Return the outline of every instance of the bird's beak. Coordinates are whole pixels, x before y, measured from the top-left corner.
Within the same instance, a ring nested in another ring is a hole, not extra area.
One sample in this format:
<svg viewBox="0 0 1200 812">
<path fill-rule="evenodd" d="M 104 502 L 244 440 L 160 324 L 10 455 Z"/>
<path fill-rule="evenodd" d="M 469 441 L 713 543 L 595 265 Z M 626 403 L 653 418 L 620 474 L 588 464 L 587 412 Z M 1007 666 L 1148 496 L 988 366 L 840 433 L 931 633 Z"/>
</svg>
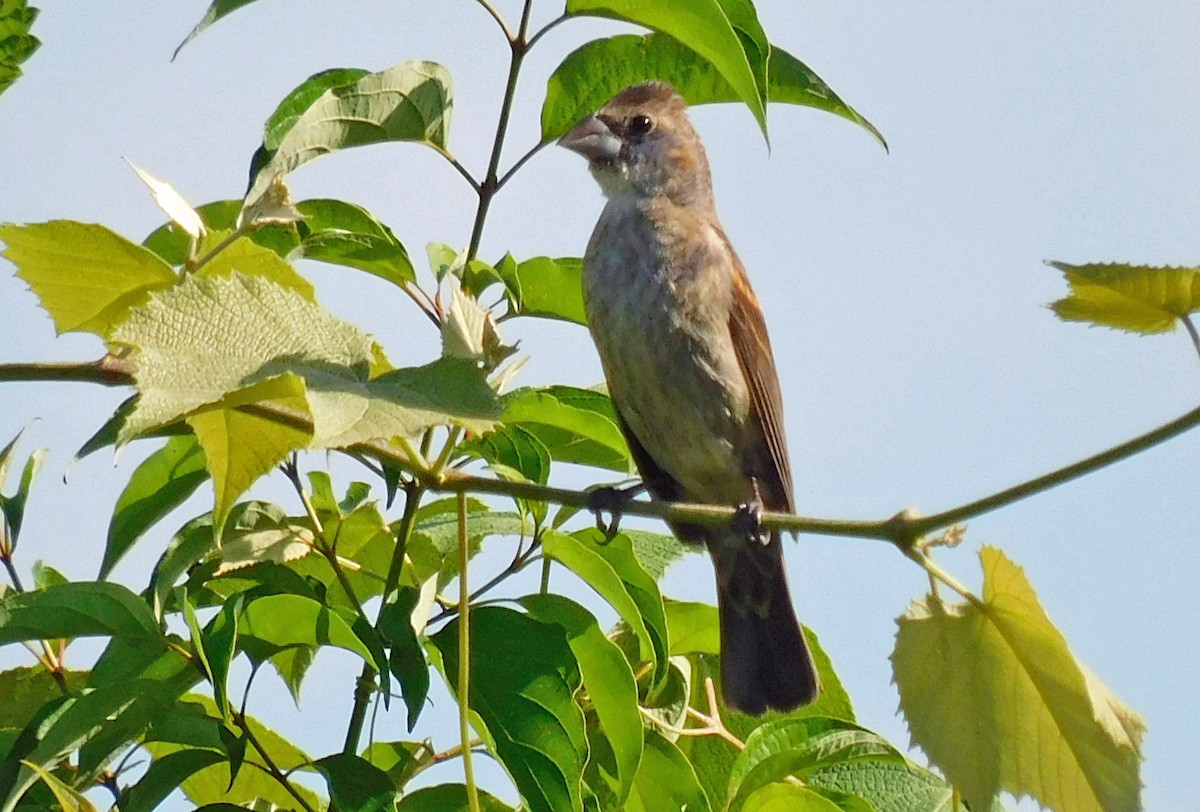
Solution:
<svg viewBox="0 0 1200 812">
<path fill-rule="evenodd" d="M 591 161 L 614 161 L 620 156 L 621 140 L 602 119 L 594 114 L 584 119 L 559 140 L 558 144 L 581 155 Z"/>
</svg>

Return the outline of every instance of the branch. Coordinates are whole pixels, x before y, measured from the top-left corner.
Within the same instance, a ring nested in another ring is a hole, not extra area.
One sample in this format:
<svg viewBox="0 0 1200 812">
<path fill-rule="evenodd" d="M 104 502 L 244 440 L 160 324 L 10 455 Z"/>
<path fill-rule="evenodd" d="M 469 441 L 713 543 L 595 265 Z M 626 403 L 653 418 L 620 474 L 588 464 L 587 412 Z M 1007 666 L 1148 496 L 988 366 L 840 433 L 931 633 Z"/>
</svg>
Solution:
<svg viewBox="0 0 1200 812">
<path fill-rule="evenodd" d="M 459 562 L 459 620 L 458 663 L 459 669 L 457 691 L 458 695 L 460 735 L 466 793 L 470 812 L 480 812 L 481 808 L 474 775 L 469 722 L 470 672 L 470 594 L 468 588 L 469 545 L 467 495 L 461 491 L 457 498 Z"/>
</svg>

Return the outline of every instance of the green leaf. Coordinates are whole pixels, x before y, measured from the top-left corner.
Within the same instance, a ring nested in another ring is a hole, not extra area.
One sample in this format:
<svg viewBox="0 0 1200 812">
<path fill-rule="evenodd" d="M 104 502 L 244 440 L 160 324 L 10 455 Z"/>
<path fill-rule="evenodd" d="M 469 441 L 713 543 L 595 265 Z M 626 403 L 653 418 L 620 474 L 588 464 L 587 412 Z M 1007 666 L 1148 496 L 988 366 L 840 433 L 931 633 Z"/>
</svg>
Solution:
<svg viewBox="0 0 1200 812">
<path fill-rule="evenodd" d="M 284 260 L 271 248 L 260 245 L 246 237 L 240 237 L 225 246 L 194 273 L 199 277 L 213 278 L 230 276 L 235 273 L 249 277 L 260 277 L 299 294 L 308 301 L 315 302 L 315 292 L 312 284 L 295 270 L 290 263 Z M 211 231 L 200 242 L 199 256 L 203 257 L 223 244 L 232 233 L 227 231 Z"/>
<path fill-rule="evenodd" d="M 63 220 L 20 226 L 9 224 L 0 225 L 0 238 L 7 244 L 4 254 L 18 269 L 18 276 L 28 283 L 54 321 L 58 334 L 77 331 L 92 332 L 105 339 L 115 326 L 123 321 L 131 310 L 144 304 L 152 291 L 167 289 L 176 281 L 175 271 L 150 252 L 102 226 Z"/>
<path fill-rule="evenodd" d="M 716 607 L 709 604 L 671 600 L 666 600 L 664 604 L 665 616 L 669 632 L 671 656 L 694 654 L 718 655 L 720 651 L 719 619 Z"/>
<path fill-rule="evenodd" d="M 506 427 L 520 426 L 540 441 L 554 460 L 607 468 L 625 474 L 633 471 L 633 463 L 609 398 L 604 393 L 567 386 L 553 386 L 542 389 L 527 388 L 516 390 L 503 398 L 504 410 L 500 420 Z"/>
<path fill-rule="evenodd" d="M 498 270 L 505 284 L 509 310 L 505 317 L 530 316 L 555 319 L 586 325 L 581 282 L 582 260 L 578 258 L 553 258 L 542 256 L 509 265 L 502 263 Z"/>
<path fill-rule="evenodd" d="M 296 231 L 300 237 L 300 243 L 294 255 L 353 268 L 372 274 L 402 288 L 416 280 L 415 270 L 407 251 L 387 226 L 377 220 L 365 209 L 353 204 L 331 199 L 313 199 L 300 202 L 296 206 L 307 218 L 295 224 Z"/>
<path fill-rule="evenodd" d="M 629 794 L 643 753 L 643 726 L 637 707 L 638 699 L 636 683 L 628 663 L 618 646 L 605 635 L 594 616 L 574 601 L 558 595 L 544 594 L 523 597 L 520 602 L 535 620 L 559 625 L 567 635 L 567 641 L 579 665 L 583 683 L 613 757 L 618 784 L 616 801 L 623 801 Z"/>
<path fill-rule="evenodd" d="M 213 531 L 211 514 L 206 514 L 188 522 L 173 536 L 165 551 L 156 564 L 150 582 L 150 591 L 153 597 L 154 616 L 162 619 L 169 596 L 180 577 L 189 571 L 192 566 L 216 547 Z"/>
<path fill-rule="evenodd" d="M 640 24 L 675 38 L 698 56 L 698 61 L 708 61 L 735 92 L 737 98 L 748 106 L 766 135 L 765 83 L 767 55 L 770 50 L 752 5 L 738 0 L 567 0 L 567 13 L 572 16 L 584 14 L 617 18 Z"/>
<path fill-rule="evenodd" d="M 172 59 L 176 58 L 182 48 L 213 23 L 236 10 L 253 2 L 255 0 L 214 0 L 202 18 L 182 42 L 176 48 L 172 55 Z"/>
<path fill-rule="evenodd" d="M 0 695 L 6 699 L 0 704 L 0 728 L 23 728 L 47 702 L 62 698 L 62 692 L 56 680 L 40 666 L 20 667 L 0 672 Z M 77 690 L 86 679 L 86 671 L 68 671 L 63 674 L 71 691 Z"/>
<path fill-rule="evenodd" d="M 304 557 L 314 550 L 315 536 L 309 527 L 284 521 L 275 525 L 237 533 L 231 539 L 227 536 L 221 547 L 221 563 L 214 574 L 220 576 L 226 573 L 262 562 L 285 564 Z"/>
<path fill-rule="evenodd" d="M 476 432 L 489 429 L 498 413 L 494 394 L 480 370 L 466 361 L 444 358 L 420 368 L 395 370 L 370 379 L 374 350 L 373 339 L 294 293 L 260 278 L 235 276 L 213 279 L 190 277 L 134 313 L 114 335 L 115 341 L 135 347 L 136 379 L 141 395 L 136 409 L 122 429 L 122 440 L 206 408 L 222 408 L 223 397 L 289 372 L 305 379 L 305 394 L 317 433 L 312 443 L 319 447 L 337 447 L 379 438 L 414 434 L 431 426 L 451 422 Z"/>
<path fill-rule="evenodd" d="M 330 797 L 331 807 L 343 812 L 377 812 L 393 807 L 393 800 L 396 792 L 391 780 L 386 773 L 358 756 L 347 753 L 340 753 L 317 760 L 313 765 L 326 779 Z"/>
<path fill-rule="evenodd" d="M 422 582 L 435 574 L 439 575 L 439 583 L 443 586 L 458 574 L 458 521 L 456 513 L 439 513 L 419 518 L 414 528 L 408 551 L 417 581 Z M 482 539 L 492 536 L 531 536 L 534 526 L 516 513 L 495 510 L 483 505 L 470 507 L 468 514 L 468 542 L 471 557 L 477 552 Z"/>
<path fill-rule="evenodd" d="M 810 787 L 849 793 L 867 801 L 875 812 L 961 812 L 964 807 L 951 785 L 938 775 L 909 763 L 862 760 L 830 765 L 809 776 Z M 991 812 L 1004 812 L 1003 806 L 997 801 L 989 808 Z"/>
<path fill-rule="evenodd" d="M 470 812 L 468 804 L 466 786 L 459 784 L 443 784 L 406 794 L 397 806 L 398 812 Z M 488 793 L 477 790 L 480 804 L 480 812 L 514 812 L 513 808 L 503 803 Z"/>
<path fill-rule="evenodd" d="M 495 755 L 508 771 L 530 812 L 582 812 L 581 777 L 587 752 L 582 712 L 572 699 L 580 684 L 580 671 L 560 626 L 542 623 L 509 609 L 488 605 L 471 611 L 471 688 L 469 702 L 495 741 Z M 455 685 L 459 667 L 458 652 L 459 623 L 457 618 L 429 639 L 440 654 L 449 684 Z"/>
<path fill-rule="evenodd" d="M 1052 266 L 1063 272 L 1070 286 L 1070 295 L 1049 305 L 1060 318 L 1067 321 L 1080 321 L 1140 333 L 1163 333 L 1175 329 L 1179 320 L 1200 308 L 1200 268 L 1153 267 L 1122 264 L 1092 264 L 1075 266 L 1059 262 L 1048 262 Z"/>
<path fill-rule="evenodd" d="M 542 139 L 547 143 L 563 135 L 579 120 L 595 111 L 624 87 L 652 79 L 669 82 L 690 105 L 739 101 L 738 95 L 713 65 L 702 60 L 678 41 L 663 34 L 653 33 L 646 35 L 620 35 L 588 42 L 567 56 L 550 77 L 541 115 Z M 832 113 L 860 125 L 882 145 L 887 147 L 881 134 L 873 125 L 843 101 L 815 72 L 780 47 L 770 49 L 767 91 L 767 101 L 812 107 Z"/>
<path fill-rule="evenodd" d="M 0 95 L 22 74 L 19 65 L 28 59 L 41 45 L 40 40 L 29 32 L 38 14 L 38 9 L 29 7 L 24 0 L 0 0 Z"/>
<path fill-rule="evenodd" d="M 358 655 L 368 664 L 375 665 L 375 659 L 371 652 L 341 616 L 314 600 L 300 595 L 280 594 L 259 597 L 247 603 L 243 610 L 239 625 L 239 635 L 259 642 L 269 650 L 279 650 L 295 646 L 314 647 L 326 645 L 342 648 Z"/>
<path fill-rule="evenodd" d="M 123 586 L 101 582 L 74 582 L 37 592 L 11 593 L 0 601 L 0 645 L 25 640 L 70 638 L 92 636 L 124 636 L 161 638 L 159 628 L 146 603 Z"/>
<path fill-rule="evenodd" d="M 218 709 L 225 718 L 231 717 L 227 693 L 227 687 L 230 664 L 235 655 L 238 636 L 238 617 L 243 604 L 243 595 L 238 595 L 224 604 L 221 609 L 195 641 L 204 653 L 204 658 L 213 687 L 214 699 Z"/>
<path fill-rule="evenodd" d="M 738 755 L 731 771 L 728 793 L 730 797 L 729 809 L 737 810 L 760 788 L 792 775 L 809 784 L 809 775 L 825 767 L 859 761 L 906 763 L 905 759 L 895 747 L 875 733 L 843 720 L 812 716 L 803 718 L 786 719 L 761 725 L 747 738 L 745 749 Z"/>
<path fill-rule="evenodd" d="M 294 89 L 281 101 L 264 126 L 263 146 L 266 150 L 273 151 L 278 149 L 284 137 L 294 126 L 303 113 L 327 91 L 333 88 L 353 83 L 370 74 L 368 70 L 356 68 L 334 68 L 319 72 L 311 76 Z"/>
<path fill-rule="evenodd" d="M 191 435 L 182 435 L 168 439 L 165 445 L 145 459 L 135 470 L 119 497 L 109 524 L 106 546 L 98 577 L 105 580 L 120 559 L 146 531 L 187 499 L 209 477 L 205 467 L 205 457 L 195 437 Z"/>
<path fill-rule="evenodd" d="M 642 567 L 656 581 L 660 580 L 670 566 L 687 554 L 702 554 L 702 548 L 694 545 L 686 545 L 672 535 L 636 529 L 622 529 L 621 533 L 631 540 L 635 556 Z"/>
<path fill-rule="evenodd" d="M 45 449 L 38 449 L 32 453 L 26 461 L 19 479 L 16 492 L 9 497 L 0 493 L 0 515 L 7 526 L 7 535 L 8 553 L 15 551 L 22 526 L 26 503 L 29 495 L 33 480 L 41 466 L 46 454 Z M 21 433 L 16 436 L 0 453 L 0 490 L 4 489 L 10 464 L 14 461 L 13 453 Z"/>
<path fill-rule="evenodd" d="M 206 749 L 182 749 L 153 761 L 142 778 L 121 793 L 121 812 L 151 812 L 185 781 L 199 771 L 225 760 L 221 753 Z"/>
<path fill-rule="evenodd" d="M 551 464 L 550 452 L 540 440 L 522 425 L 505 426 L 464 443 L 458 449 L 461 453 L 475 455 L 488 462 L 517 472 L 527 481 L 545 484 L 548 480 Z"/>
<path fill-rule="evenodd" d="M 640 660 L 654 665 L 654 685 L 659 685 L 665 679 L 668 655 L 668 636 L 662 600 L 654 580 L 641 568 L 633 554 L 630 540 L 619 534 L 606 543 L 599 531 L 589 528 L 570 535 L 548 530 L 543 533 L 542 542 L 545 555 L 569 568 L 610 604 L 630 627 L 638 640 Z"/>
<path fill-rule="evenodd" d="M 1115 698 L 1071 653 L 1064 638 L 1047 618 L 1022 570 L 992 547 L 981 550 L 984 584 L 982 602 L 948 605 L 931 596 L 914 603 L 900 621 L 892 662 L 901 705 L 914 740 L 975 808 L 984 809 L 999 791 L 1030 795 L 1045 806 L 1067 812 L 1093 810 L 1120 811 L 1141 809 L 1139 769 L 1144 721 Z"/>
<path fill-rule="evenodd" d="M 322 155 L 346 148 L 390 141 L 413 141 L 426 144 L 440 150 L 445 148 L 452 103 L 451 79 L 445 68 L 433 62 L 409 61 L 377 73 L 367 74 L 353 82 L 324 89 L 303 112 L 297 114 L 288 130 L 273 129 L 266 136 L 279 145 L 273 149 L 267 147 L 266 159 L 254 174 L 246 202 L 253 203 L 259 199 L 275 177 L 285 174 Z M 289 95 L 289 100 L 305 93 L 303 84 Z M 319 74 L 307 81 L 320 83 L 324 81 Z"/>
<path fill-rule="evenodd" d="M 841 812 L 847 808 L 825 797 L 819 790 L 787 784 L 770 784 L 761 788 L 752 795 L 741 808 L 746 812 Z M 870 805 L 864 802 L 855 812 L 872 812 Z"/>
<path fill-rule="evenodd" d="M 51 790 L 63 812 L 96 812 L 95 808 L 84 795 L 58 778 L 52 773 L 35 764 L 27 764 L 33 773 Z"/>
<path fill-rule="evenodd" d="M 379 631 L 390 642 L 389 670 L 400 681 L 407 712 L 407 729 L 411 733 L 424 706 L 430 686 L 429 665 L 412 624 L 412 614 L 420 599 L 420 590 L 410 586 L 400 587 L 394 601 L 384 604 L 380 611 L 378 622 Z"/>
<path fill-rule="evenodd" d="M 396 789 L 404 789 L 408 782 L 418 771 L 432 763 L 433 752 L 428 742 L 373 742 L 361 753 L 364 759 L 383 771 L 388 775 Z"/>
<path fill-rule="evenodd" d="M 676 746 L 656 732 L 647 730 L 645 740 L 645 751 L 641 760 L 632 793 L 624 809 L 628 812 L 704 812 L 710 809 L 709 800 L 700 785 L 694 768 Z"/>
<path fill-rule="evenodd" d="M 222 397 L 215 405 L 187 417 L 187 423 L 201 447 L 214 488 L 214 526 L 222 532 L 229 511 L 240 496 L 258 479 L 271 471 L 291 453 L 308 445 L 313 436 L 304 428 L 287 424 L 256 413 L 245 411 L 238 407 L 267 404 L 303 414 L 309 409 L 304 382 L 294 374 L 285 373 L 248 386 Z"/>
</svg>

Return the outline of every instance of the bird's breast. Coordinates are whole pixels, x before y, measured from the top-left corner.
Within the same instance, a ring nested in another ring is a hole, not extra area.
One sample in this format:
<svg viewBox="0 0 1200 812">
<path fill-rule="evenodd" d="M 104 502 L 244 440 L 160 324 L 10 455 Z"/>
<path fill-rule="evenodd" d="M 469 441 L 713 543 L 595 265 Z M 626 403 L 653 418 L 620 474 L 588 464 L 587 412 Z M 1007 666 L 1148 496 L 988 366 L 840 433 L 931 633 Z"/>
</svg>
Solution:
<svg viewBox="0 0 1200 812">
<path fill-rule="evenodd" d="M 584 296 L 589 322 L 614 402 L 634 435 L 657 465 L 681 485 L 689 499 L 726 504 L 744 501 L 751 497 L 742 464 L 750 396 L 731 341 L 729 326 L 732 269 L 726 244 L 705 218 L 674 218 L 676 222 L 660 222 L 633 206 L 611 200 L 595 230 L 584 263 Z"/>
</svg>

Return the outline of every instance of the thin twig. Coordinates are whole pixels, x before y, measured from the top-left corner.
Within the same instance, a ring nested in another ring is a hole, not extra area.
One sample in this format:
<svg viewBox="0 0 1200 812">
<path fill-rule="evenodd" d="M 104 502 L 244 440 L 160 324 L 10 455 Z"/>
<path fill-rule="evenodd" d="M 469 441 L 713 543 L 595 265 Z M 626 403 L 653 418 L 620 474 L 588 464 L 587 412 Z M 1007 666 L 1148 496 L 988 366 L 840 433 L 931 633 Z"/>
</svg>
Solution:
<svg viewBox="0 0 1200 812">
<path fill-rule="evenodd" d="M 248 721 L 244 715 L 239 714 L 235 721 L 243 731 L 249 743 L 255 750 L 263 761 L 267 772 L 301 805 L 306 812 L 318 812 L 306 800 L 300 792 L 292 784 L 289 779 L 276 764 L 251 729 Z"/>
<path fill-rule="evenodd" d="M 456 169 L 477 194 L 480 188 L 480 184 L 470 173 L 463 164 L 458 161 L 456 157 L 445 148 L 437 144 L 429 143 L 432 148 Z"/>
<path fill-rule="evenodd" d="M 539 142 L 523 155 L 503 176 L 499 178 L 496 184 L 497 193 L 521 167 L 544 147 L 547 146 L 548 142 Z"/>
<path fill-rule="evenodd" d="M 532 48 L 535 43 L 543 36 L 551 30 L 568 19 L 568 16 L 565 12 L 558 17 L 548 23 L 542 28 L 530 37 L 527 42 L 527 49 Z"/>
<path fill-rule="evenodd" d="M 469 720 L 470 674 L 470 596 L 468 584 L 469 544 L 467 495 L 463 492 L 458 494 L 459 593 L 458 687 L 459 717 L 464 776 L 470 812 L 480 812 L 480 803 L 474 775 Z"/>
<path fill-rule="evenodd" d="M 496 22 L 499 25 L 505 36 L 511 42 L 513 39 L 513 35 L 506 22 L 495 7 L 487 0 L 476 0 L 489 14 Z"/>
</svg>

